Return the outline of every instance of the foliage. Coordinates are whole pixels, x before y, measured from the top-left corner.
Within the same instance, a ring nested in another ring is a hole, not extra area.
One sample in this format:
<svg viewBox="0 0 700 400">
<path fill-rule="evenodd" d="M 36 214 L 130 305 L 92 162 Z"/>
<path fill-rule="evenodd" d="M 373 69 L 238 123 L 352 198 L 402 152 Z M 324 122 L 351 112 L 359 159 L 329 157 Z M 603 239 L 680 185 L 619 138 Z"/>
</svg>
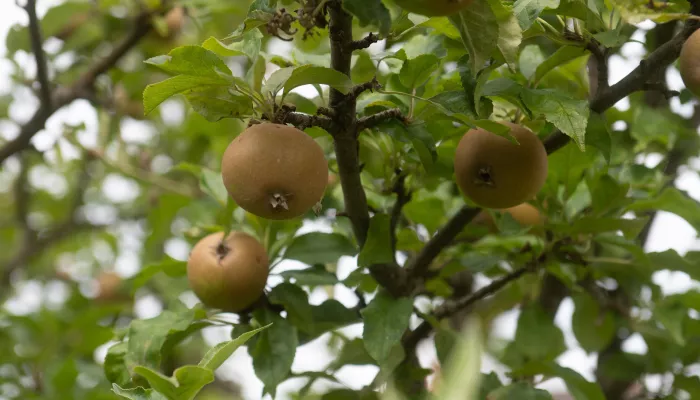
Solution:
<svg viewBox="0 0 700 400">
<path fill-rule="evenodd" d="M 690 92 L 668 90 L 665 80 L 686 38 L 699 26 L 697 5 L 687 1 L 477 0 L 455 15 L 431 18 L 405 12 L 390 0 L 106 1 L 64 0 L 37 17 L 34 0 L 26 1 L 29 23 L 8 29 L 5 62 L 12 68 L 10 92 L 0 97 L 0 123 L 7 128 L 0 141 L 0 244 L 0 295 L 5 306 L 0 315 L 0 399 L 222 399 L 241 394 L 214 373 L 237 351 L 247 351 L 266 394 L 281 398 L 280 384 L 302 378 L 305 386 L 291 397 L 309 399 L 552 399 L 540 383 L 560 377 L 573 399 L 694 398 L 700 391 L 696 371 L 700 354 L 700 294 L 696 288 L 670 295 L 663 292 L 656 278 L 661 271 L 683 272 L 697 284 L 699 252 L 646 251 L 648 235 L 658 211 L 670 212 L 700 230 L 700 204 L 674 184 L 677 176 L 700 151 L 700 112 Z M 265 120 L 291 124 L 305 131 L 324 148 L 332 175 L 319 209 L 295 220 L 271 221 L 249 214 L 230 199 L 220 177 L 221 154 L 246 126 Z M 454 185 L 455 146 L 468 129 L 480 127 L 510 138 L 505 119 L 525 125 L 542 139 L 549 154 L 548 182 L 532 202 L 546 218 L 542 232 L 522 225 L 505 212 L 477 209 Z M 236 316 L 206 308 L 194 301 L 186 279 L 186 250 L 207 234 L 231 229 L 245 231 L 262 241 L 272 261 L 271 277 L 261 302 Z M 571 322 L 578 347 L 597 358 L 595 381 L 557 362 L 570 346 L 553 317 L 567 297 L 575 304 Z M 611 86 L 607 60 L 644 37 L 645 62 Z M 333 359 L 323 371 L 298 371 L 292 368 L 300 346 L 325 340 Z M 378 375 L 369 385 L 344 386 L 336 372 L 349 365 L 374 365 Z M 514 338 L 504 343 L 491 335 L 496 316 L 519 310 Z M 416 345 L 426 338 L 434 344 L 441 368 L 435 372 L 416 361 Z M 661 373 L 665 378 L 663 387 L 626 398 L 647 377 Z M 499 376 L 480 372 L 482 354 L 488 354 L 508 370 Z M 209 345 L 202 332 L 212 328 L 230 330 L 231 340 Z M 125 278 L 114 290 L 98 286 L 100 275 L 115 270 Z M 644 354 L 628 352 L 622 343 L 633 335 L 643 338 L 649 350 Z M 497 233 L 471 222 L 481 211 L 493 214 Z M 674 111 L 672 103 L 695 104 L 694 115 Z M 157 312 L 144 314 L 142 304 L 156 298 Z M 436 388 L 427 394 L 425 377 L 433 373 Z M 346 327 L 362 325 L 360 337 L 348 336 Z M 28 92 L 37 96 L 36 107 L 25 100 Z M 639 23 L 650 19 L 655 27 L 643 30 Z M 27 68 L 28 53 L 39 67 Z M 476 277 L 490 281 L 479 289 Z M 356 302 L 340 295 L 355 292 Z M 31 119 L 18 110 L 33 109 Z M 614 106 L 625 98 L 629 108 Z"/>
</svg>

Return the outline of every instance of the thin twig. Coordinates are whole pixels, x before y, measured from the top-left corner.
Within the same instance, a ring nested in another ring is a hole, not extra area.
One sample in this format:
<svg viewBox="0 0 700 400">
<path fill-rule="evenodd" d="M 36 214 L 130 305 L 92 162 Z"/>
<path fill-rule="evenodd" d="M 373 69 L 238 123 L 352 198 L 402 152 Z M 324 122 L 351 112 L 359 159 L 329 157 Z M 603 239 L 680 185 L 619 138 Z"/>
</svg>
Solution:
<svg viewBox="0 0 700 400">
<path fill-rule="evenodd" d="M 292 112 L 287 114 L 284 122 L 292 124 L 301 130 L 311 127 L 319 127 L 324 129 L 330 133 L 332 132 L 331 126 L 333 121 L 329 118 L 322 115 L 312 115 L 301 113 L 296 112 Z"/>
<path fill-rule="evenodd" d="M 52 100 L 50 83 L 48 75 L 48 66 L 43 48 L 43 38 L 40 24 L 36 12 L 36 0 L 28 0 L 25 7 L 29 20 L 29 31 L 32 50 L 34 54 L 37 71 L 37 80 L 40 85 L 39 89 L 41 106 L 48 109 L 52 108 Z"/>
<path fill-rule="evenodd" d="M 380 84 L 375 76 L 372 80 L 358 85 L 354 86 L 351 90 L 348 97 L 355 99 L 357 99 L 360 95 L 366 91 L 371 91 L 377 90 L 382 88 Z"/>
<path fill-rule="evenodd" d="M 489 296 L 494 294 L 509 283 L 519 278 L 529 272 L 534 272 L 536 263 L 518 269 L 494 281 L 490 284 L 464 297 L 455 300 L 447 301 L 437 308 L 431 315 L 438 320 L 449 317 L 459 311 L 464 310 L 481 300 Z M 412 351 L 420 341 L 429 335 L 433 328 L 431 324 L 425 319 L 417 328 L 404 337 L 402 342 L 403 346 L 406 351 Z"/>
<path fill-rule="evenodd" d="M 379 36 L 374 34 L 370 32 L 367 36 L 360 40 L 355 41 L 351 42 L 351 46 L 352 50 L 359 50 L 364 49 L 369 47 L 373 44 L 378 42 L 380 40 Z"/>
<path fill-rule="evenodd" d="M 403 115 L 401 110 L 397 108 L 387 110 L 368 116 L 363 117 L 358 120 L 358 131 L 371 128 L 385 121 L 392 119 L 398 119 L 403 121 L 405 118 Z"/>
</svg>

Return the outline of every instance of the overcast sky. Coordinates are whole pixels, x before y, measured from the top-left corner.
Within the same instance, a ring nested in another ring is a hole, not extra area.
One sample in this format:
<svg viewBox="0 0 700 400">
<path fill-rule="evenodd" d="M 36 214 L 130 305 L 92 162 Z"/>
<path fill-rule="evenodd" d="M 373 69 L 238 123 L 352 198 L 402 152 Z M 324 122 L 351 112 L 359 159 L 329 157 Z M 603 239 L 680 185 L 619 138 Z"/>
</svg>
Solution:
<svg viewBox="0 0 700 400">
<path fill-rule="evenodd" d="M 81 136 L 81 141 L 88 146 L 96 142 L 97 115 L 87 102 L 77 101 L 55 114 L 47 123 L 47 129 L 35 136 L 34 143 L 39 149 L 50 149 L 60 137 L 62 123 L 86 123 L 86 131 Z M 658 217 L 650 236 L 647 251 L 674 249 L 682 254 L 690 249 L 699 248 L 695 230 L 685 220 L 663 211 Z M 569 350 L 558 358 L 559 363 L 578 371 L 591 380 L 596 357 L 590 357 L 579 347 L 571 329 L 572 302 L 568 298 L 560 308 L 555 320 L 564 332 Z M 258 400 L 263 386 L 253 373 L 252 362 L 245 349 L 240 349 L 217 371 L 217 375 L 243 384 L 245 399 Z M 9 311 L 21 314 L 35 311 L 42 301 L 60 302 L 67 290 L 58 283 L 43 288 L 39 282 L 30 282 L 19 288 L 19 295 L 5 306 Z M 0 95 L 8 93 L 12 88 L 9 76 L 12 67 L 5 59 L 5 36 L 10 26 L 16 23 L 26 24 L 28 20 L 24 11 L 11 0 L 4 0 L 0 20 Z M 298 349 L 293 367 L 294 372 L 325 369 L 332 356 L 324 349 L 328 334 Z M 139 247 L 141 231 L 126 227 L 120 239 L 121 253 L 116 255 L 115 269 L 122 275 L 130 276 L 140 268 L 138 258 L 131 249 Z M 610 60 L 611 84 L 617 82 L 637 65 L 643 52 L 643 45 L 629 42 L 622 50 L 622 57 L 615 55 Z M 103 192 L 115 202 L 129 202 L 137 196 L 138 184 L 126 178 L 112 175 L 103 186 Z M 359 388 L 371 382 L 378 369 L 373 367 L 347 366 L 338 372 L 337 377 L 350 388 Z M 654 277 L 666 293 L 685 291 L 691 286 L 699 287 L 685 273 L 660 271 Z M 125 141 L 138 142 L 156 133 L 151 125 L 131 120 L 122 124 L 122 136 Z M 37 101 L 24 91 L 11 108 L 11 117 L 18 122 L 24 122 L 30 118 L 37 105 Z M 688 191 L 695 199 L 700 199 L 700 180 L 695 170 L 683 170 L 676 183 L 679 188 Z M 503 315 L 495 325 L 493 335 L 511 339 L 515 330 L 518 312 L 512 311 Z M 153 296 L 146 296 L 136 304 L 137 314 L 143 318 L 155 316 L 162 310 L 161 304 Z M 58 194 L 66 190 L 67 186 L 60 176 L 52 176 L 50 171 L 44 171 L 43 180 L 32 180 L 34 184 Z M 173 240 L 166 245 L 166 252 L 173 257 L 185 261 L 190 248 L 183 240 Z M 212 345 L 230 338 L 229 328 L 209 328 L 204 332 L 207 342 Z M 642 337 L 635 334 L 623 344 L 626 351 L 644 353 L 647 346 Z M 435 353 L 431 343 L 422 343 L 419 354 L 423 367 L 429 367 L 435 359 Z M 335 297 L 348 306 L 354 306 L 357 300 L 352 292 L 340 284 L 335 289 Z M 356 266 L 356 258 L 345 257 L 341 260 L 338 270 L 339 278 L 345 278 Z M 33 57 L 27 54 L 19 54 L 16 60 L 32 75 L 35 68 Z M 667 76 L 671 90 L 684 87 L 676 69 L 669 69 Z M 0 122 L 0 136 L 8 139 L 15 136 L 19 130 L 12 124 Z M 681 106 L 677 98 L 672 98 L 672 109 L 686 116 L 693 112 L 691 103 Z M 304 384 L 305 380 L 291 380 L 280 386 L 279 393 L 293 391 Z M 172 101 L 165 104 L 176 123 L 182 114 L 182 107 Z M 13 164 L 8 161 L 4 172 L 0 169 L 0 187 L 6 187 L 8 177 L 12 174 Z M 320 288 L 310 295 L 311 304 L 319 304 L 328 297 Z M 50 5 L 61 2 L 54 0 L 38 0 L 38 12 L 41 17 Z M 559 389 L 563 387 L 561 380 L 554 378 L 541 386 L 547 389 Z M 362 326 L 356 325 L 343 329 L 348 336 L 361 336 Z M 322 224 L 310 223 L 303 228 L 304 232 L 330 229 Z M 485 359 L 483 370 L 502 372 L 493 360 Z M 278 269 L 305 268 L 303 264 L 296 262 L 286 262 Z M 190 292 L 183 296 L 183 301 L 191 305 L 198 301 Z M 646 381 L 651 388 L 658 388 L 660 379 L 652 377 Z M 108 346 L 104 346 L 96 352 L 95 358 L 101 362 Z M 659 162 L 660 157 L 649 157 L 646 161 L 650 166 Z M 623 110 L 629 107 L 629 102 L 624 100 L 615 105 Z M 653 27 L 653 23 L 644 23 L 639 26 L 647 30 Z M 489 281 L 484 278 L 478 280 L 478 285 L 487 285 Z M 633 39 L 644 41 L 643 35 L 638 32 Z M 279 280 L 271 277 L 270 284 L 275 285 Z M 275 52 L 284 49 L 282 45 L 275 48 Z M 69 146 L 63 143 L 62 147 L 70 152 Z"/>
</svg>

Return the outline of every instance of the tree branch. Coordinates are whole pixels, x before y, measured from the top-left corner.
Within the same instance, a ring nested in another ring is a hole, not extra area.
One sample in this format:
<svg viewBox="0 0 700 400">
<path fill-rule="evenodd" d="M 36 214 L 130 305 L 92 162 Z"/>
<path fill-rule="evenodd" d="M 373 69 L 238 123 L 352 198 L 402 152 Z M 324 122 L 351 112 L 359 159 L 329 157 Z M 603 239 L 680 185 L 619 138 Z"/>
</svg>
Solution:
<svg viewBox="0 0 700 400">
<path fill-rule="evenodd" d="M 667 89 L 665 82 L 647 82 L 649 83 L 644 83 L 642 89 L 646 91 L 652 91 L 659 92 L 667 101 L 673 97 L 680 96 L 680 92 L 673 90 Z"/>
<path fill-rule="evenodd" d="M 50 83 L 48 75 L 48 66 L 43 48 L 43 38 L 40 24 L 36 12 L 36 0 L 28 0 L 25 9 L 29 18 L 29 30 L 31 45 L 35 58 L 37 73 L 37 81 L 41 84 L 39 88 L 41 107 L 50 109 L 52 104 L 52 100 Z"/>
<path fill-rule="evenodd" d="M 519 278 L 529 272 L 534 272 L 538 263 L 533 263 L 516 270 L 494 281 L 488 285 L 464 297 L 450 301 L 447 301 L 437 308 L 432 315 L 439 320 L 450 316 L 471 306 L 477 302 L 489 296 L 494 294 L 509 283 Z M 429 322 L 424 320 L 419 326 L 403 338 L 402 344 L 406 352 L 412 351 L 420 341 L 429 335 L 433 328 Z"/>
<path fill-rule="evenodd" d="M 19 136 L 4 145 L 0 150 L 0 164 L 4 163 L 7 158 L 26 149 L 31 146 L 31 140 L 39 131 L 43 129 L 48 118 L 56 111 L 62 107 L 79 98 L 88 97 L 98 76 L 110 69 L 143 37 L 149 32 L 152 27 L 150 21 L 151 13 L 143 13 L 136 18 L 133 28 L 127 36 L 121 40 L 105 58 L 95 61 L 71 86 L 54 90 L 51 95 L 50 107 L 41 106 L 28 122 L 21 127 Z"/>
<path fill-rule="evenodd" d="M 319 127 L 324 129 L 330 133 L 332 133 L 331 127 L 333 122 L 330 118 L 320 115 L 312 115 L 301 113 L 296 112 L 292 112 L 286 115 L 285 122 L 295 125 L 298 129 L 303 130 L 309 127 Z"/>
<path fill-rule="evenodd" d="M 352 95 L 345 95 L 334 89 L 330 89 L 330 106 L 334 111 L 335 117 L 334 142 L 340 180 L 343 191 L 346 212 L 352 224 L 354 234 L 360 246 L 364 244 L 369 226 L 369 216 L 367 200 L 360 178 L 359 147 L 357 136 L 356 101 Z M 351 68 L 352 46 L 352 16 L 343 9 L 342 0 L 331 0 L 326 4 L 330 18 L 329 25 L 329 33 L 331 44 L 331 67 L 349 77 Z"/>
<path fill-rule="evenodd" d="M 591 86 L 591 93 L 594 94 L 601 93 L 609 88 L 609 72 L 607 62 L 607 56 L 606 51 L 597 40 L 593 39 L 587 43 L 586 47 L 592 54 L 593 63 L 595 68 L 595 81 L 591 80 L 590 84 Z M 588 76 L 592 75 L 592 71 L 590 71 Z"/>
<path fill-rule="evenodd" d="M 352 50 L 359 50 L 364 49 L 369 47 L 373 44 L 376 43 L 380 40 L 379 36 L 378 36 L 373 33 L 369 33 L 367 36 L 360 40 L 354 41 L 351 42 L 351 46 Z"/>
<path fill-rule="evenodd" d="M 354 86 L 350 92 L 350 96 L 356 100 L 360 95 L 366 91 L 372 91 L 377 90 L 381 88 L 381 86 L 375 76 L 372 80 L 358 85 Z"/>
<path fill-rule="evenodd" d="M 330 132 L 334 139 L 334 146 L 345 207 L 344 214 L 350 219 L 354 235 L 360 247 L 364 246 L 370 222 L 369 207 L 360 175 L 361 171 L 359 155 L 358 126 L 356 103 L 357 96 L 365 90 L 376 87 L 377 83 L 374 81 L 355 87 L 348 95 L 331 88 L 329 106 L 332 111 L 323 113 L 332 115 L 333 122 Z M 329 18 L 329 30 L 331 53 L 331 67 L 349 77 L 353 50 L 352 29 L 353 17 L 343 9 L 342 0 L 328 0 L 327 7 Z M 409 295 L 412 289 L 411 283 L 406 279 L 405 271 L 395 263 L 373 265 L 368 268 L 373 278 L 393 296 Z"/>
<path fill-rule="evenodd" d="M 647 84 L 647 77 L 665 69 L 678 58 L 683 44 L 687 39 L 700 25 L 700 21 L 688 19 L 679 33 L 654 51 L 624 78 L 606 90 L 602 90 L 591 102 L 590 107 L 592 111 L 601 113 L 632 93 L 644 89 Z M 543 141 L 549 155 L 569 143 L 570 138 L 560 131 L 556 131 Z"/>
<path fill-rule="evenodd" d="M 398 119 L 403 121 L 405 118 L 403 115 L 401 110 L 397 108 L 387 110 L 368 116 L 363 117 L 358 120 L 358 131 L 361 131 L 365 129 L 371 128 L 385 121 L 392 119 Z"/>
<path fill-rule="evenodd" d="M 410 277 L 419 277 L 425 275 L 434 259 L 438 256 L 443 249 L 451 244 L 454 239 L 464 228 L 481 210 L 480 208 L 473 208 L 465 205 L 431 238 L 414 260 L 408 267 L 408 273 Z"/>
</svg>

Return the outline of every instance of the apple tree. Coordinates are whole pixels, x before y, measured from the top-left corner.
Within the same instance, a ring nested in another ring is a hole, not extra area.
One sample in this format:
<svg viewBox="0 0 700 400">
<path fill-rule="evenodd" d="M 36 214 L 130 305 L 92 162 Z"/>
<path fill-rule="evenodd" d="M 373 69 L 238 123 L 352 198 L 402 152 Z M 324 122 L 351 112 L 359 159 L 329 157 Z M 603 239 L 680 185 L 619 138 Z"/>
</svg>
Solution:
<svg viewBox="0 0 700 400">
<path fill-rule="evenodd" d="M 239 399 L 242 391 L 219 373 L 235 352 L 247 352 L 262 389 L 257 397 L 307 399 L 688 399 L 700 397 L 700 251 L 650 250 L 648 242 L 660 212 L 674 215 L 700 230 L 700 203 L 677 185 L 679 174 L 695 171 L 700 145 L 700 2 L 685 0 L 76 0 L 54 1 L 19 0 L 3 5 L 22 12 L 6 35 L 0 103 L 0 297 L 0 399 Z M 302 346 L 316 344 L 332 359 L 316 371 L 296 368 Z M 562 364 L 562 354 L 575 347 L 595 360 L 591 374 Z M 694 284 L 669 294 L 658 280 L 661 272 L 679 273 Z M 343 381 L 338 371 L 360 365 L 375 367 L 365 383 Z M 554 318 L 565 302 L 573 303 L 570 341 Z M 517 311 L 514 337 L 498 337 L 498 317 Z M 560 378 L 566 395 L 545 390 L 543 383 Z M 228 337 L 212 345 L 204 333 L 222 328 Z M 627 344 L 633 336 L 645 342 L 646 351 L 631 351 Z M 500 366 L 498 373 L 481 369 L 487 356 Z M 427 346 L 438 356 L 434 364 L 419 351 Z"/>
</svg>

